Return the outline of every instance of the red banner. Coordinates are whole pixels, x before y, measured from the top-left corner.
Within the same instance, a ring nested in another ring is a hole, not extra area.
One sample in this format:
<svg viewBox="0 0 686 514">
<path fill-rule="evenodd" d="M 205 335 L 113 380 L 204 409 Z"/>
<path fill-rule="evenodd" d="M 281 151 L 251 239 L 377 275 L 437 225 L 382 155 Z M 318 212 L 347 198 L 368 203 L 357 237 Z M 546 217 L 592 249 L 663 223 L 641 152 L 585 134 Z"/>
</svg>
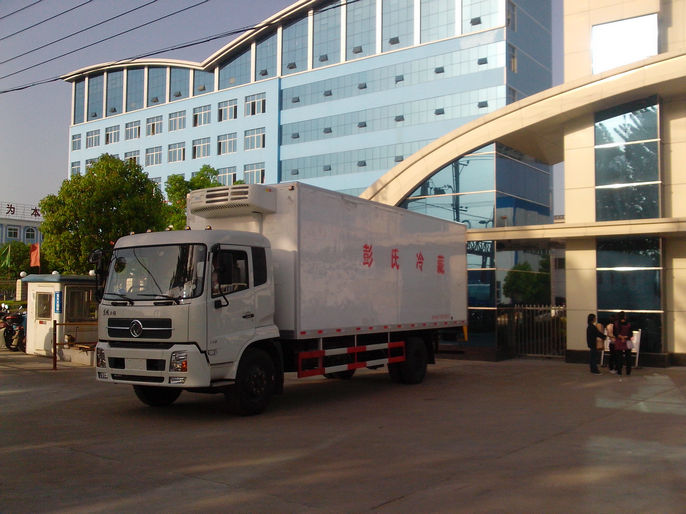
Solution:
<svg viewBox="0 0 686 514">
<path fill-rule="evenodd" d="M 37 243 L 35 243 L 30 245 L 30 267 L 40 267 L 40 245 Z"/>
</svg>

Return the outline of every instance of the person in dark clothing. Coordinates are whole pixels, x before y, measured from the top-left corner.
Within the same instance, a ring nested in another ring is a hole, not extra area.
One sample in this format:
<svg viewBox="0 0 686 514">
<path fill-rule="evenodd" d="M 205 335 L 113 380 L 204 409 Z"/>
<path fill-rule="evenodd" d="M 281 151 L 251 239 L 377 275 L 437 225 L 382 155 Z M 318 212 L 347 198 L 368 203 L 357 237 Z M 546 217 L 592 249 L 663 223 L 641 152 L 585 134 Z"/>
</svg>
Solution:
<svg viewBox="0 0 686 514">
<path fill-rule="evenodd" d="M 589 355 L 590 372 L 594 374 L 600 374 L 598 367 L 598 351 L 596 345 L 596 337 L 604 338 L 605 334 L 598 330 L 595 325 L 596 316 L 592 313 L 587 316 L 587 327 L 586 332 L 587 346 L 589 347 L 590 357 Z"/>
<path fill-rule="evenodd" d="M 625 313 L 623 311 L 619 313 L 614 334 L 615 332 L 615 367 L 617 374 L 621 376 L 623 366 L 625 366 L 627 376 L 631 374 L 631 359 L 632 361 L 630 342 L 633 336 L 631 325 L 626 319 Z"/>
</svg>

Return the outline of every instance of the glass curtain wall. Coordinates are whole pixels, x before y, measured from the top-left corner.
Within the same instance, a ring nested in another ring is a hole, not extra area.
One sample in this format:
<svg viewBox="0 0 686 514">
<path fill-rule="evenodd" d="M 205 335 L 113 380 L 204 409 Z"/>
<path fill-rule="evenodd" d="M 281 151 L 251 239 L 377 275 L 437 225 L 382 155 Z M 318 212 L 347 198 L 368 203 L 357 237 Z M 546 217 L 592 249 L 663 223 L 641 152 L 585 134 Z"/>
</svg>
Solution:
<svg viewBox="0 0 686 514">
<path fill-rule="evenodd" d="M 653 97 L 645 100 L 624 105 L 597 113 L 595 124 L 596 221 L 602 221 L 653 218 L 660 217 L 660 170 L 658 117 L 659 109 L 657 98 Z"/>
<path fill-rule="evenodd" d="M 466 224 L 468 228 L 489 228 L 505 226 L 552 223 L 550 167 L 501 144 L 491 144 L 457 159 L 434 174 L 403 201 L 401 206 L 413 211 Z M 496 320 L 498 307 L 519 304 L 551 304 L 550 271 L 550 258 L 548 249 L 532 248 L 514 248 L 489 241 L 475 241 L 467 244 L 468 286 L 468 301 L 470 321 L 470 345 L 496 345 Z"/>
<path fill-rule="evenodd" d="M 113 71 L 108 72 L 107 77 L 106 100 L 106 116 L 110 116 L 122 113 L 123 105 L 123 70 Z"/>
<path fill-rule="evenodd" d="M 615 237 L 611 238 L 599 238 L 596 243 L 596 263 L 597 301 L 599 321 L 604 324 L 608 323 L 611 315 L 624 310 L 633 330 L 641 329 L 641 352 L 662 352 L 661 338 L 663 317 L 661 284 L 662 280 L 661 251 L 661 242 L 659 238 L 651 237 Z"/>
<path fill-rule="evenodd" d="M 313 29 L 313 68 L 334 64 L 340 62 L 340 45 L 341 15 L 340 2 L 336 1 L 323 6 L 314 12 Z"/>
</svg>

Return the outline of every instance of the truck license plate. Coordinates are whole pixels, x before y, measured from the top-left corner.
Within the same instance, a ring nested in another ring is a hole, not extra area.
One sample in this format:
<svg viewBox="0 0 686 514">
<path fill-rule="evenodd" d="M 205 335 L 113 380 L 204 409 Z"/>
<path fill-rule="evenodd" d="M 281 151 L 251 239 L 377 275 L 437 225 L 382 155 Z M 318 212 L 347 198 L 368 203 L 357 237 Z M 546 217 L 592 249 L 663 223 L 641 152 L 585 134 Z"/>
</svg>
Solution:
<svg viewBox="0 0 686 514">
<path fill-rule="evenodd" d="M 146 370 L 146 359 L 132 358 L 128 358 L 126 361 L 126 368 L 132 370 Z"/>
</svg>

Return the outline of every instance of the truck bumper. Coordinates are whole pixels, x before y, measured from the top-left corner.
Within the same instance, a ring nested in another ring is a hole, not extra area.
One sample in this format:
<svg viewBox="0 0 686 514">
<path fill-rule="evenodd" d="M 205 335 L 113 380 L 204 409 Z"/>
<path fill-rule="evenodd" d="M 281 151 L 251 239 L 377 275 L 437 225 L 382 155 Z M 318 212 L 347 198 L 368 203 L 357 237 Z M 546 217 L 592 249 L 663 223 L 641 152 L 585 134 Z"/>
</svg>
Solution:
<svg viewBox="0 0 686 514">
<path fill-rule="evenodd" d="M 99 341 L 96 347 L 96 376 L 98 380 L 103 382 L 184 388 L 205 387 L 210 386 L 210 367 L 205 356 L 194 344 L 176 344 L 168 349 L 130 348 L 113 347 L 107 342 Z M 173 357 L 178 369 L 170 369 Z"/>
</svg>

